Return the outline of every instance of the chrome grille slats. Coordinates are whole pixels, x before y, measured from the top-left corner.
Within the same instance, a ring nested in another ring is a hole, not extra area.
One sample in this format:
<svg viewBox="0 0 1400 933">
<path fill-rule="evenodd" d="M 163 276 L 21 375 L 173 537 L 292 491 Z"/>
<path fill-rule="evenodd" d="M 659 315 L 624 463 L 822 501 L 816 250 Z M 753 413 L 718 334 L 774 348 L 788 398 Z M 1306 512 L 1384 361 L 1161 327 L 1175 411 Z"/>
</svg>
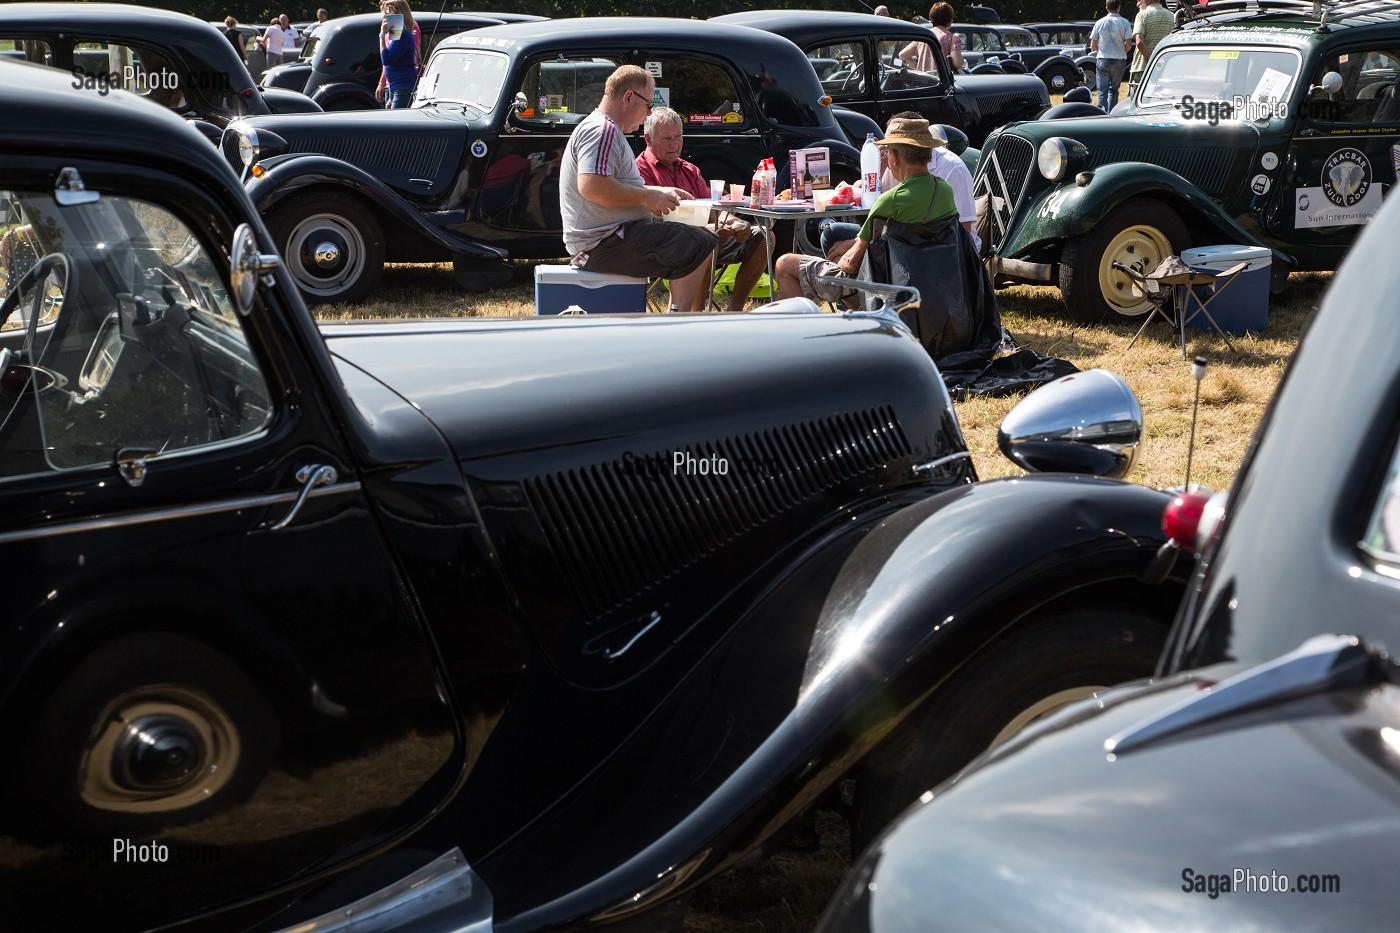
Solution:
<svg viewBox="0 0 1400 933">
<path fill-rule="evenodd" d="M 596 621 L 656 585 L 792 509 L 840 485 L 910 456 L 912 450 L 891 408 L 883 407 L 842 413 L 762 431 L 698 442 L 683 448 L 697 459 L 715 457 L 728 461 L 728 475 L 673 472 L 671 452 L 649 453 L 526 478 L 525 494 L 549 546 L 588 618 Z"/>
<path fill-rule="evenodd" d="M 1035 147 L 1029 140 L 1003 132 L 983 155 L 974 187 L 974 196 L 989 195 L 991 208 L 991 240 L 990 247 L 994 248 L 1000 244 L 1006 233 L 1029 178 L 1035 159 Z"/>
</svg>

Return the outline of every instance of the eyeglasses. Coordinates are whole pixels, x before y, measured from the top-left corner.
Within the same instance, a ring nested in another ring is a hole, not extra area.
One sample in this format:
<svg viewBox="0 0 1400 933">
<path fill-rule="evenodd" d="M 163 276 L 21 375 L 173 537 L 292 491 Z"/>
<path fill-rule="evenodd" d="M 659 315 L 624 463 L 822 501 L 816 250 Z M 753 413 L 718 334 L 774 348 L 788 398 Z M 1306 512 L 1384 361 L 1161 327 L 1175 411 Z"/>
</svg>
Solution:
<svg viewBox="0 0 1400 933">
<path fill-rule="evenodd" d="M 635 91 L 629 89 L 628 93 L 632 94 L 636 98 L 644 101 L 648 114 L 652 111 L 655 105 L 653 99 L 644 98 Z"/>
</svg>

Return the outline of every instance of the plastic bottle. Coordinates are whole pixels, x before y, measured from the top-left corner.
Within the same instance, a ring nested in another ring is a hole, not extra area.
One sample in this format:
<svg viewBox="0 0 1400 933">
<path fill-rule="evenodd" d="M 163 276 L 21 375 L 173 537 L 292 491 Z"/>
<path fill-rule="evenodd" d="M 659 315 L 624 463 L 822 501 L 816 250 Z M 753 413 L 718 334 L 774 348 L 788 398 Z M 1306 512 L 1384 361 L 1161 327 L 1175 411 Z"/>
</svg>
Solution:
<svg viewBox="0 0 1400 933">
<path fill-rule="evenodd" d="M 761 205 L 762 185 L 764 164 L 764 160 L 760 160 L 756 167 L 751 183 L 749 191 L 749 199 L 751 207 L 758 207 Z"/>
<path fill-rule="evenodd" d="M 761 174 L 761 191 L 760 202 L 761 206 L 769 206 L 774 202 L 776 193 L 776 171 L 772 158 L 764 158 Z"/>
<path fill-rule="evenodd" d="M 873 134 L 867 134 L 867 138 L 862 147 L 860 159 L 862 176 L 864 187 L 861 203 L 862 207 L 869 208 L 873 206 L 879 193 L 880 165 L 880 153 Z"/>
</svg>

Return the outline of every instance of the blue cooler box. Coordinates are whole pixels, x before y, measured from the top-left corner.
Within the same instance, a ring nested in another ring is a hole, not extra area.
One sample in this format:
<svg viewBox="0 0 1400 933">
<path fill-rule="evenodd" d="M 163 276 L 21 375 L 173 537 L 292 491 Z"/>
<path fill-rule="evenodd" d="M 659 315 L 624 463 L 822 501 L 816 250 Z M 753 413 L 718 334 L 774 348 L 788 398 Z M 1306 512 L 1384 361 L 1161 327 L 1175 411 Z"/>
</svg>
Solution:
<svg viewBox="0 0 1400 933">
<path fill-rule="evenodd" d="M 1247 267 L 1206 306 L 1211 316 L 1227 334 L 1242 334 L 1248 331 L 1262 331 L 1267 328 L 1270 291 L 1272 253 L 1268 248 L 1239 245 L 1216 245 L 1183 250 L 1180 255 L 1183 262 L 1192 267 L 1220 273 L 1243 261 L 1248 263 Z M 1187 323 L 1190 327 L 1209 331 L 1211 325 L 1199 311 L 1193 297 L 1188 310 L 1196 315 Z M 1201 300 L 1208 300 L 1210 293 L 1208 287 L 1197 287 Z"/>
<path fill-rule="evenodd" d="M 620 275 L 583 271 L 568 265 L 541 265 L 535 267 L 535 298 L 538 315 L 559 314 L 572 305 L 577 305 L 589 314 L 608 313 L 645 313 L 647 279 Z"/>
</svg>

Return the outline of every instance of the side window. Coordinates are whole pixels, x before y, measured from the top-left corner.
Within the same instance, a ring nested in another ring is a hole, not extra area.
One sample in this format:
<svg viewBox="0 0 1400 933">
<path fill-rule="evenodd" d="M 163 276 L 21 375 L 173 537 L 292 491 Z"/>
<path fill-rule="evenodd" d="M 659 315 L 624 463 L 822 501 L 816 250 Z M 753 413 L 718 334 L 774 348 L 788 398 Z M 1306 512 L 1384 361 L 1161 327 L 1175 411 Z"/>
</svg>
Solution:
<svg viewBox="0 0 1400 933">
<path fill-rule="evenodd" d="M 577 124 L 598 106 L 602 99 L 607 79 L 622 61 L 609 58 L 591 57 L 567 58 L 563 56 L 533 63 L 525 72 L 515 96 L 517 103 L 524 106 L 516 112 L 520 119 L 545 123 Z"/>
<path fill-rule="evenodd" d="M 925 89 L 938 86 L 941 82 L 937 67 L 937 60 L 932 44 L 920 41 L 907 43 L 902 40 L 881 40 L 877 46 L 880 62 L 880 82 L 882 91 Z"/>
<path fill-rule="evenodd" d="M 20 232 L 28 247 L 26 264 L 14 265 L 14 249 L 0 249 L 5 285 L 0 314 L 12 328 L 0 331 L 0 483 L 10 477 L 108 464 L 123 449 L 144 450 L 155 456 L 233 442 L 262 431 L 271 417 L 270 397 L 262 373 L 229 298 L 222 272 L 190 229 L 169 211 L 152 203 L 112 195 L 84 205 L 58 206 L 49 192 L 0 192 L 9 223 L 4 239 Z"/>
<path fill-rule="evenodd" d="M 1365 535 L 1359 543 L 1362 549 L 1387 567 L 1391 576 L 1400 576 L 1400 451 L 1397 451 L 1390 464 L 1378 500 L 1374 505 Z"/>
<path fill-rule="evenodd" d="M 1310 95 L 1308 114 L 1314 121 L 1324 123 L 1400 123 L 1400 46 L 1379 49 L 1343 52 L 1324 60 L 1313 81 L 1314 88 L 1318 87 L 1327 72 L 1337 72 L 1342 78 L 1342 90 L 1330 97 L 1317 88 Z"/>
<path fill-rule="evenodd" d="M 640 63 L 656 77 L 656 104 L 663 104 L 677 111 L 688 124 L 688 130 L 707 126 L 732 128 L 745 123 L 750 116 L 744 112 L 744 102 L 728 71 L 714 62 L 684 57 L 648 56 Z"/>
<path fill-rule="evenodd" d="M 11 61 L 23 61 L 53 67 L 54 63 L 52 50 L 48 42 L 42 39 L 10 38 L 0 37 L 0 59 Z"/>
<path fill-rule="evenodd" d="M 185 112 L 195 104 L 227 113 L 234 111 L 232 92 L 225 79 L 211 71 L 197 87 L 192 87 L 185 72 L 166 54 L 151 48 L 124 45 L 99 41 L 84 41 L 76 44 L 73 54 L 75 75 L 102 86 L 124 90 L 142 96 L 178 112 Z"/>
<path fill-rule="evenodd" d="M 861 94 L 865 91 L 866 57 L 864 43 L 847 42 L 811 48 L 807 53 L 826 93 L 837 99 Z"/>
</svg>

